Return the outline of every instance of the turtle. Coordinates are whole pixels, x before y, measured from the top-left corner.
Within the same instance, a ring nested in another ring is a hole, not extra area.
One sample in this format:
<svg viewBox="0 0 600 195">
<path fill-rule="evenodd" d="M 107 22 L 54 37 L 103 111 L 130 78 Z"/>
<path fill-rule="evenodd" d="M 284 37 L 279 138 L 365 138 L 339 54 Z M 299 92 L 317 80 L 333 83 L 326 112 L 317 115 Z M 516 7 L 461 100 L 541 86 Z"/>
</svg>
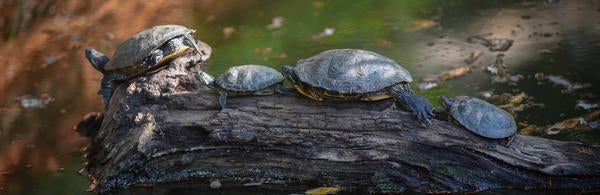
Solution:
<svg viewBox="0 0 600 195">
<path fill-rule="evenodd" d="M 217 90 L 220 94 L 219 101 L 221 108 L 225 108 L 227 96 L 260 95 L 270 95 L 275 93 L 288 94 L 293 95 L 295 92 L 291 89 L 286 88 L 283 84 L 284 78 L 280 72 L 268 66 L 251 64 L 249 65 L 241 65 L 232 67 L 215 79 L 207 73 L 202 71 L 197 71 L 197 79 L 201 81 L 201 83 L 214 90 Z"/>
<path fill-rule="evenodd" d="M 209 58 L 212 51 L 211 47 L 205 43 L 201 42 L 196 42 L 192 35 L 195 31 L 179 25 L 162 25 L 152 27 L 136 34 L 119 45 L 114 54 L 111 60 L 104 54 L 92 48 L 87 48 L 85 51 L 86 57 L 92 66 L 99 71 L 103 73 L 103 78 L 101 84 L 101 88 L 98 93 L 102 96 L 107 106 L 117 84 L 123 81 L 148 73 L 154 73 L 167 67 L 169 61 L 182 55 L 190 48 L 194 50 L 197 54 L 201 55 L 201 60 L 205 61 Z"/>
<path fill-rule="evenodd" d="M 450 99 L 444 96 L 440 96 L 441 102 L 443 107 L 452 117 L 454 122 L 456 122 L 463 126 L 470 131 L 478 135 L 488 139 L 486 146 L 492 148 L 496 147 L 498 141 L 505 138 L 507 139 L 505 146 L 508 146 L 513 140 L 517 130 L 517 126 L 515 121 L 511 114 L 506 111 L 491 104 L 483 100 L 469 96 L 458 96 L 453 100 Z"/>
<path fill-rule="evenodd" d="M 329 100 L 336 100 L 349 101 L 353 100 L 370 101 L 375 101 L 393 97 L 400 102 L 409 110 L 413 112 L 419 121 L 427 124 L 431 123 L 429 119 L 434 116 L 433 111 L 433 106 L 424 98 L 415 94 L 411 89 L 409 85 L 413 80 L 408 70 L 404 68 L 393 60 L 374 52 L 357 49 L 335 49 L 325 51 L 306 59 L 302 59 L 298 61 L 295 67 L 287 66 L 283 66 L 282 71 L 285 78 L 290 81 L 298 92 L 310 98 L 318 101 Z"/>
</svg>

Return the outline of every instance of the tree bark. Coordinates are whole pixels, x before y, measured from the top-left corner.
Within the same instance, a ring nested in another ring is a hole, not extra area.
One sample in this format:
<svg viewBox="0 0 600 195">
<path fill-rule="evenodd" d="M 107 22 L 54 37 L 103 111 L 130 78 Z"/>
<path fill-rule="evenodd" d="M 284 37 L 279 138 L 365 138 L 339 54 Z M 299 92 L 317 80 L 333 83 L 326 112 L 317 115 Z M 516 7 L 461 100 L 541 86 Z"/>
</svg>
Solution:
<svg viewBox="0 0 600 195">
<path fill-rule="evenodd" d="M 220 109 L 216 92 L 200 85 L 194 77 L 194 70 L 206 67 L 197 56 L 186 56 L 174 60 L 167 69 L 157 73 L 136 78 L 119 85 L 106 112 L 87 116 L 78 126 L 79 131 L 90 138 L 91 144 L 86 150 L 87 163 L 84 170 L 93 181 L 93 185 L 101 192 L 141 184 L 217 179 L 236 185 L 249 181 L 261 181 L 276 184 L 308 184 L 339 186 L 348 191 L 379 192 L 424 191 L 429 192 L 462 192 L 504 188 L 569 188 L 586 189 L 600 188 L 600 147 L 573 142 L 564 142 L 518 134 L 509 147 L 499 145 L 495 148 L 487 148 L 485 139 L 447 121 L 445 113 L 436 109 L 437 118 L 428 126 L 423 126 L 409 113 L 396 106 L 392 100 L 372 102 L 317 102 L 307 98 L 280 95 L 245 97 L 230 97 L 226 108 Z"/>
</svg>

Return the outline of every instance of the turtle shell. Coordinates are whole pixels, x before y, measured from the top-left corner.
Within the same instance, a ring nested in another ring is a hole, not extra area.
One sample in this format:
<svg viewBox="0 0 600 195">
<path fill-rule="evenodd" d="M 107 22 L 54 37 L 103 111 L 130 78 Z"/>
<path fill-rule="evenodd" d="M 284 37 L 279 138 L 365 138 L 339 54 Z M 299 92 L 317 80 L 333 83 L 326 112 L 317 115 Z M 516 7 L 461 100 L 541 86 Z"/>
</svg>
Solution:
<svg viewBox="0 0 600 195">
<path fill-rule="evenodd" d="M 449 109 L 450 114 L 462 125 L 469 130 L 479 135 L 484 137 L 497 139 L 511 136 L 515 134 L 517 130 L 516 122 L 515 121 L 511 114 L 502 109 L 495 106 L 483 100 L 468 96 L 457 96 L 451 105 Z"/>
<path fill-rule="evenodd" d="M 258 91 L 269 87 L 284 80 L 284 78 L 279 71 L 269 67 L 261 65 L 242 65 L 229 68 L 226 72 L 219 76 L 215 81 L 216 84 L 222 88 L 229 91 L 236 91 L 243 92 Z"/>
<path fill-rule="evenodd" d="M 111 61 L 105 66 L 105 71 L 114 70 L 128 67 L 138 63 L 152 52 L 163 44 L 172 39 L 182 35 L 194 33 L 195 31 L 179 25 L 163 25 L 161 26 L 155 26 L 140 32 L 122 43 L 117 49 L 114 54 Z"/>
<path fill-rule="evenodd" d="M 295 67 L 295 71 L 300 81 L 314 87 L 321 88 L 330 91 L 349 94 L 375 92 L 401 82 L 412 82 L 412 78 L 408 70 L 404 68 L 391 59 L 373 52 L 355 49 L 336 49 L 325 51 L 307 59 L 300 60 Z"/>
</svg>

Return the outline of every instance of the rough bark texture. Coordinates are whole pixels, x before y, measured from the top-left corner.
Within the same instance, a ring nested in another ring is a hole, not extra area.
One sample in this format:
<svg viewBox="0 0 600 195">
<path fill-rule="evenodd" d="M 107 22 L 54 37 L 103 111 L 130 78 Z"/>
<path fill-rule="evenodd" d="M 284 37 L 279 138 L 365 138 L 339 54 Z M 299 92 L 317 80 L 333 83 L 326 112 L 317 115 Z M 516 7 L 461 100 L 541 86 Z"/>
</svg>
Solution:
<svg viewBox="0 0 600 195">
<path fill-rule="evenodd" d="M 170 67 L 158 73 L 133 79 L 120 85 L 103 115 L 88 115 L 77 128 L 91 139 L 91 146 L 86 149 L 87 162 L 85 170 L 100 192 L 141 184 L 216 179 L 240 185 L 245 181 L 266 181 L 277 184 L 300 184 L 337 185 L 346 190 L 356 190 L 368 192 L 396 192 L 408 190 L 435 192 L 460 192 L 499 188 L 574 188 L 583 189 L 600 188 L 600 147 L 571 142 L 564 142 L 522 135 L 518 135 L 509 147 L 499 146 L 493 149 L 487 148 L 484 139 L 445 120 L 444 113 L 437 110 L 438 119 L 427 127 L 420 125 L 411 114 L 398 108 L 392 100 L 373 102 L 316 102 L 304 97 L 295 97 L 279 95 L 229 98 L 226 109 L 219 109 L 217 94 L 199 84 L 189 66 L 198 63 L 196 69 L 205 66 L 194 56 L 186 56 L 171 62 Z"/>
</svg>

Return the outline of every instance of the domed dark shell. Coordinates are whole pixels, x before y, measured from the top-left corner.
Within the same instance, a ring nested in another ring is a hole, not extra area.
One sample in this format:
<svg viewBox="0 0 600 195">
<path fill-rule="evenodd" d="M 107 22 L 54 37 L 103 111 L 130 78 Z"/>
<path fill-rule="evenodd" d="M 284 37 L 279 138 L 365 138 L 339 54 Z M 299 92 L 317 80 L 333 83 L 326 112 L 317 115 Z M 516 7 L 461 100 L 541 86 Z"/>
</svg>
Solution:
<svg viewBox="0 0 600 195">
<path fill-rule="evenodd" d="M 495 106 L 483 100 L 477 98 L 466 96 L 457 96 L 449 109 L 449 111 L 454 118 L 467 129 L 479 135 L 484 137 L 497 139 L 511 136 L 515 134 L 517 130 L 517 126 L 515 121 L 511 114 L 502 109 Z"/>
<path fill-rule="evenodd" d="M 155 26 L 140 32 L 125 41 L 117 48 L 111 61 L 105 66 L 105 70 L 114 70 L 128 67 L 137 63 L 150 54 L 154 50 L 161 46 L 163 44 L 172 39 L 182 35 L 193 33 L 194 31 L 183 26 L 177 25 L 163 25 L 161 26 Z"/>
<path fill-rule="evenodd" d="M 240 66 L 236 66 L 229 69 L 215 80 L 216 84 L 226 90 L 233 91 L 257 91 L 271 86 L 284 80 L 284 78 L 279 71 L 269 67 L 261 65 L 244 65 Z"/>
<path fill-rule="evenodd" d="M 295 71 L 301 81 L 315 87 L 322 88 L 326 90 L 349 94 L 356 93 L 363 93 L 379 91 L 385 88 L 401 82 L 412 82 L 412 78 L 409 72 L 404 68 L 391 59 L 373 52 L 355 49 L 338 49 L 334 50 L 329 50 L 312 57 L 298 61 Z"/>
</svg>

